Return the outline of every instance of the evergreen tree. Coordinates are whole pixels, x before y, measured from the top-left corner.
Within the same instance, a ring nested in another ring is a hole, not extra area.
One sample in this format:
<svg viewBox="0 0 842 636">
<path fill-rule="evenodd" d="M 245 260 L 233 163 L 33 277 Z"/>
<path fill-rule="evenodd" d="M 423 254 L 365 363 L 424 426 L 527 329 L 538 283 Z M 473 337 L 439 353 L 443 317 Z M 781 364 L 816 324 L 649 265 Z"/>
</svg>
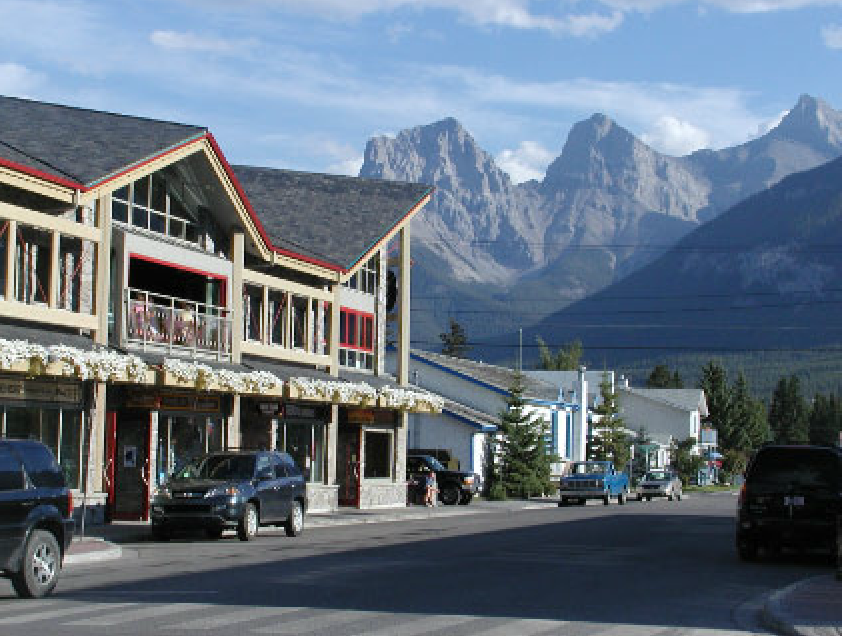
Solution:
<svg viewBox="0 0 842 636">
<path fill-rule="evenodd" d="M 816 394 L 809 417 L 809 441 L 814 444 L 840 444 L 840 431 L 842 431 L 842 401 L 834 394 L 827 396 Z"/>
<path fill-rule="evenodd" d="M 440 338 L 443 344 L 442 350 L 442 354 L 453 357 L 460 358 L 464 358 L 469 348 L 465 332 L 463 328 L 452 316 L 449 320 L 449 331 L 440 333 Z"/>
<path fill-rule="evenodd" d="M 537 367 L 542 370 L 575 370 L 579 368 L 581 359 L 583 354 L 583 347 L 581 341 L 577 340 L 560 347 L 555 355 L 540 336 L 536 337 L 539 349 L 540 361 Z"/>
<path fill-rule="evenodd" d="M 526 498 L 532 495 L 549 492 L 552 488 L 550 480 L 550 465 L 559 459 L 550 453 L 546 443 L 548 432 L 548 425 L 544 419 L 535 417 L 525 411 L 523 396 L 523 378 L 519 372 L 514 375 L 507 400 L 507 407 L 501 414 L 501 420 L 498 457 L 500 464 L 497 494 L 503 489 L 505 493 Z"/>
<path fill-rule="evenodd" d="M 729 448 L 727 440 L 733 439 L 731 412 L 731 396 L 727 381 L 727 374 L 721 362 L 712 360 L 703 367 L 700 388 L 704 390 L 709 413 L 704 421 L 718 431 L 718 445 L 724 449 Z"/>
<path fill-rule="evenodd" d="M 745 375 L 740 373 L 731 390 L 731 408 L 730 413 L 732 422 L 731 431 L 731 438 L 723 448 L 747 452 L 760 446 L 771 438 L 768 422 L 763 403 L 752 396 Z"/>
<path fill-rule="evenodd" d="M 671 466 L 680 477 L 685 485 L 691 483 L 696 480 L 699 471 L 704 465 L 704 460 L 699 456 L 691 453 L 696 444 L 696 439 L 693 437 L 689 437 L 679 441 L 673 440 L 671 447 Z"/>
<path fill-rule="evenodd" d="M 600 385 L 601 399 L 600 403 L 594 410 L 594 414 L 601 416 L 596 426 L 600 431 L 591 436 L 588 445 L 588 458 L 595 460 L 612 461 L 616 470 L 623 470 L 628 463 L 630 455 L 630 437 L 626 431 L 624 421 L 619 415 L 619 409 L 616 402 L 616 394 L 613 389 L 610 377 L 606 372 Z"/>
<path fill-rule="evenodd" d="M 794 375 L 780 379 L 775 389 L 769 409 L 768 420 L 774 439 L 777 443 L 790 444 L 806 443 L 809 439 L 809 426 L 807 405 L 800 392 L 800 384 L 797 376 Z"/>
<path fill-rule="evenodd" d="M 654 368 L 646 382 L 646 388 L 683 388 L 683 382 L 677 370 L 671 373 L 667 365 L 661 364 L 657 364 Z"/>
</svg>

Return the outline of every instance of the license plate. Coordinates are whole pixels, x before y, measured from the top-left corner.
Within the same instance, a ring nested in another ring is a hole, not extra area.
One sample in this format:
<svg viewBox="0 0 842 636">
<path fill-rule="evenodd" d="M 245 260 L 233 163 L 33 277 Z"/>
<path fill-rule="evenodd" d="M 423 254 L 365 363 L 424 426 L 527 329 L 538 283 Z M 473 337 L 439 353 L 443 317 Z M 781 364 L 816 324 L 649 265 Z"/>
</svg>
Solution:
<svg viewBox="0 0 842 636">
<path fill-rule="evenodd" d="M 784 499 L 784 506 L 804 506 L 804 496 L 785 496 Z"/>
</svg>

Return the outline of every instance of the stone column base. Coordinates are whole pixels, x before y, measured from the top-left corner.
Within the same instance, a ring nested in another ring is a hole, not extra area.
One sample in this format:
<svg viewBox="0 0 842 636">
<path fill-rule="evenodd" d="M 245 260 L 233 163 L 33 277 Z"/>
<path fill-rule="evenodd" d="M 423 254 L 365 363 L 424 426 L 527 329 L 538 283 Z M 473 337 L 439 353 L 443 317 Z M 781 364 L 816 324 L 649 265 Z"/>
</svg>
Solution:
<svg viewBox="0 0 842 636">
<path fill-rule="evenodd" d="M 306 483 L 306 492 L 308 500 L 308 512 L 335 512 L 338 508 L 338 485 L 328 485 L 312 483 Z"/>
</svg>

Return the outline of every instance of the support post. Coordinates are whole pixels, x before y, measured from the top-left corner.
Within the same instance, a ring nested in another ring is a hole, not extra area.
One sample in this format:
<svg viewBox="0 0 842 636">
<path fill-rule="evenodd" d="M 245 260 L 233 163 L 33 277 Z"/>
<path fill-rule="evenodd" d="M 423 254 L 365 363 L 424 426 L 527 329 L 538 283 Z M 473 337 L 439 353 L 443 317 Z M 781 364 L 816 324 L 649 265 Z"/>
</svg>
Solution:
<svg viewBox="0 0 842 636">
<path fill-rule="evenodd" d="M 410 224 L 408 223 L 400 230 L 400 276 L 398 289 L 399 293 L 399 305 L 400 309 L 399 318 L 398 357 L 397 379 L 399 385 L 404 386 L 408 385 L 409 376 L 410 332 L 410 289 L 411 275 L 410 268 L 411 264 L 410 257 Z"/>
<path fill-rule="evenodd" d="M 15 300 L 16 256 L 18 240 L 17 233 L 17 222 L 14 220 L 9 220 L 7 230 L 6 274 L 5 287 L 5 301 Z"/>
<path fill-rule="evenodd" d="M 333 285 L 333 299 L 331 305 L 330 328 L 330 374 L 336 378 L 339 374 L 339 344 L 341 312 L 340 295 L 341 286 L 338 282 Z"/>
<path fill-rule="evenodd" d="M 243 274 L 245 251 L 245 238 L 242 231 L 233 232 L 231 252 L 232 258 L 231 303 L 232 333 L 231 351 L 232 363 L 241 363 L 241 345 L 243 337 Z"/>
<path fill-rule="evenodd" d="M 48 290 L 48 306 L 52 309 L 58 308 L 59 294 L 61 279 L 60 256 L 60 233 L 53 229 L 51 233 L 50 266 L 50 274 Z"/>
<path fill-rule="evenodd" d="M 108 345 L 108 324 L 110 281 L 111 243 L 112 234 L 111 227 L 111 197 L 108 193 L 97 200 L 97 222 L 101 232 L 100 242 L 97 248 L 97 261 L 95 285 L 95 310 L 98 321 L 98 326 L 95 336 L 95 343 L 102 345 Z M 105 401 L 103 395 L 103 406 Z"/>
</svg>

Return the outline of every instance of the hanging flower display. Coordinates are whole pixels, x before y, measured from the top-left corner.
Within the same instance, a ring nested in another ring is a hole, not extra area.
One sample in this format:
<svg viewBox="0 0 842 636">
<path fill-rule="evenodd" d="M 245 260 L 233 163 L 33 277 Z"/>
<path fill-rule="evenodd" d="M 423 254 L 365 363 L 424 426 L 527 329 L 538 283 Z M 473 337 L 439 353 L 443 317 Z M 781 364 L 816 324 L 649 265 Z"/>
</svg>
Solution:
<svg viewBox="0 0 842 636">
<path fill-rule="evenodd" d="M 283 387 L 283 382 L 272 373 L 264 371 L 254 371 L 246 373 L 224 369 L 214 369 L 206 364 L 167 358 L 161 368 L 180 382 L 195 385 L 197 389 L 214 389 L 228 392 L 252 394 L 262 394 L 278 390 Z"/>
</svg>

